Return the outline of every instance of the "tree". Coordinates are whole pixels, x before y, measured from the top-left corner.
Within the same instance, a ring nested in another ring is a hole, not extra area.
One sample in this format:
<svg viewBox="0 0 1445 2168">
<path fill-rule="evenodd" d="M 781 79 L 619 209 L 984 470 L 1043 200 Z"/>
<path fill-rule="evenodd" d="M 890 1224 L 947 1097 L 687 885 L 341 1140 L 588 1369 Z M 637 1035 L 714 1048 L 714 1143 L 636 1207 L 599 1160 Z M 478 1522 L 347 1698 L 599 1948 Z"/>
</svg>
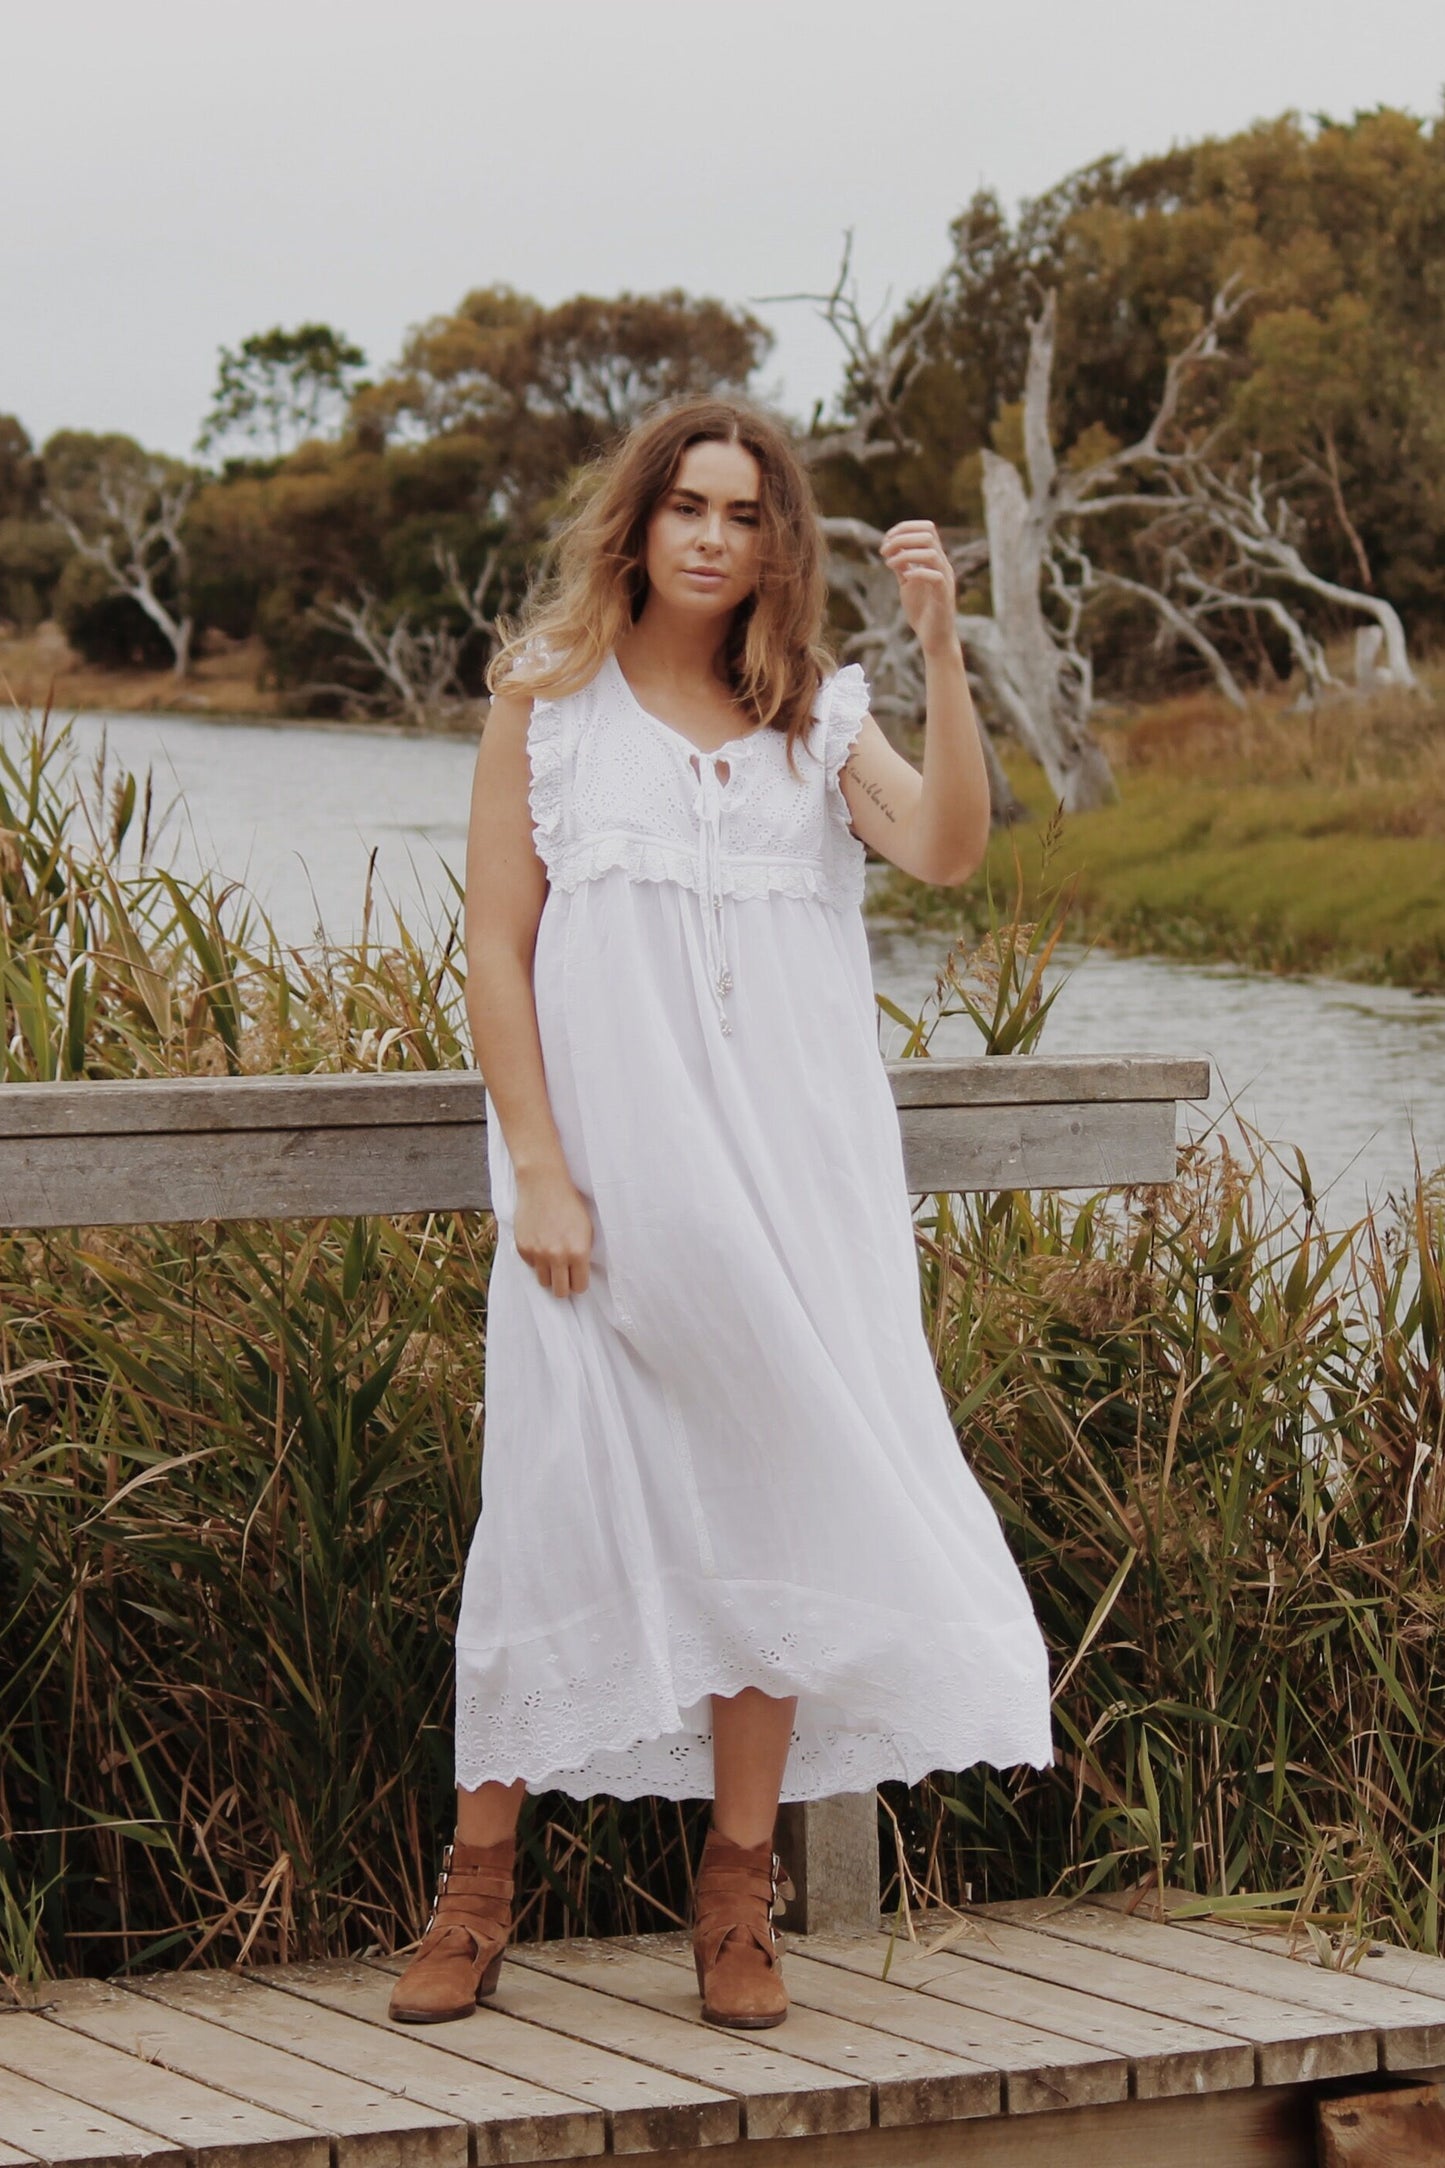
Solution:
<svg viewBox="0 0 1445 2168">
<path fill-rule="evenodd" d="M 241 437 L 278 459 L 340 420 L 366 355 L 330 325 L 309 322 L 289 331 L 278 328 L 247 338 L 237 350 L 221 347 L 216 392 L 196 445 L 198 452 L 207 453 L 230 437 Z"/>
<path fill-rule="evenodd" d="M 0 621 L 30 629 L 49 613 L 56 585 L 69 553 L 64 540 L 42 512 L 43 468 L 27 433 L 16 417 L 0 414 Z"/>
<path fill-rule="evenodd" d="M 181 463 L 146 451 L 131 438 L 64 432 L 50 439 L 43 450 L 47 482 L 44 510 L 66 535 L 78 558 L 98 571 L 108 592 L 133 602 L 162 636 L 172 654 L 174 675 L 181 679 L 189 673 L 195 622 L 189 594 L 189 558 L 183 524 L 197 487 L 197 477 Z"/>
<path fill-rule="evenodd" d="M 1069 812 L 1099 806 L 1116 794 L 1108 762 L 1088 726 L 1093 677 L 1072 636 L 1061 639 L 1045 613 L 1043 593 L 1060 477 L 1047 431 L 1047 395 L 1050 352 L 1031 357 L 1024 424 L 1032 486 L 1027 488 L 1016 466 L 997 454 L 985 453 L 986 543 L 964 532 L 949 551 L 962 585 L 987 567 L 992 582 L 993 616 L 959 614 L 959 631 L 984 703 L 1044 769 L 1057 799 Z M 812 297 L 844 346 L 849 394 L 847 420 L 815 431 L 803 449 L 815 467 L 840 457 L 861 467 L 919 453 L 906 419 L 906 402 L 926 363 L 928 336 L 942 305 L 941 285 L 878 343 L 849 287 L 847 246 L 838 279 L 829 295 Z M 884 678 L 884 702 L 921 690 L 907 654 L 902 615 L 887 603 L 887 631 L 879 624 L 877 580 L 848 559 L 847 545 L 876 548 L 877 532 L 831 515 L 824 520 L 825 536 L 844 547 L 830 566 L 830 582 L 862 618 L 854 644 L 873 649 L 872 668 Z M 997 820 L 1016 817 L 1018 805 L 985 738 Z"/>
<path fill-rule="evenodd" d="M 1255 296 L 1228 336 L 1217 366 L 1194 382 L 1189 423 L 1220 430 L 1216 449 L 1226 462 L 1260 451 L 1265 488 L 1288 495 L 1306 560 L 1336 586 L 1378 588 L 1401 609 L 1445 623 L 1445 435 L 1438 423 L 1445 401 L 1445 113 L 1427 121 L 1384 107 L 1343 121 L 1289 115 L 1133 162 L 1110 157 L 1078 171 L 1007 219 L 993 196 L 980 193 L 951 225 L 951 254 L 937 287 L 899 313 L 889 337 L 915 336 L 924 361 L 900 407 L 900 424 L 917 447 L 914 467 L 878 468 L 846 506 L 885 526 L 898 513 L 887 485 L 929 475 L 954 519 L 980 517 L 981 458 L 1001 413 L 1021 397 L 1032 317 L 1041 291 L 1056 293 L 1056 350 L 1050 401 L 1051 436 L 1065 459 L 1090 430 L 1122 446 L 1145 434 L 1166 368 L 1232 277 Z"/>
<path fill-rule="evenodd" d="M 340 683 L 314 688 L 341 696 L 349 708 L 397 713 L 410 723 L 422 725 L 445 718 L 466 706 L 467 697 L 461 674 L 462 655 L 474 635 L 485 638 L 489 657 L 497 630 L 495 614 L 487 612 L 487 599 L 498 570 L 498 551 L 490 551 L 475 579 L 464 576 L 454 551 L 437 540 L 432 549 L 433 564 L 445 583 L 444 600 L 463 621 L 460 631 L 445 621 L 419 625 L 408 608 L 387 610 L 377 596 L 363 586 L 358 597 L 327 598 L 312 613 L 319 625 L 344 633 L 357 651 L 368 684 Z"/>
<path fill-rule="evenodd" d="M 503 284 L 470 292 L 453 313 L 431 319 L 411 334 L 396 369 L 353 401 L 352 422 L 359 443 L 376 445 L 466 437 L 478 447 L 492 474 L 488 513 L 508 527 L 521 549 L 539 540 L 566 477 L 658 399 L 684 394 L 742 390 L 771 347 L 772 335 L 760 321 L 714 300 L 691 298 L 680 290 L 602 299 L 584 294 L 549 309 Z"/>
</svg>

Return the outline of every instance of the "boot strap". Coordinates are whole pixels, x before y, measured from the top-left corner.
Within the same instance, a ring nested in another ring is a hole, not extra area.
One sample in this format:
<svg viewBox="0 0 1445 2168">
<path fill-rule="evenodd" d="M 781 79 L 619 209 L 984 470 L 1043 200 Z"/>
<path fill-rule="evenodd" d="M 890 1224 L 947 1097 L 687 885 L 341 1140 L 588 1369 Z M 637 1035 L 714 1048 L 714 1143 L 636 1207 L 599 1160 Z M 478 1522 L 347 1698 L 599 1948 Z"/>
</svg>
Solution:
<svg viewBox="0 0 1445 2168">
<path fill-rule="evenodd" d="M 695 1886 L 695 1902 L 698 1907 L 710 1894 L 749 1895 L 766 1904 L 770 1916 L 780 1911 L 797 1894 L 792 1880 L 783 1869 L 781 1857 L 774 1850 L 767 1869 L 724 1865 L 704 1859 L 699 1868 Z"/>
<path fill-rule="evenodd" d="M 425 1939 L 439 1919 L 444 1898 L 449 1895 L 462 1900 L 489 1897 L 503 1899 L 509 1909 L 514 1890 L 514 1875 L 503 1869 L 454 1866 L 454 1846 L 449 1842 L 444 1849 L 442 1864 L 438 1877 L 431 1912 L 423 1933 Z"/>
<path fill-rule="evenodd" d="M 710 1969 L 718 1963 L 724 1943 L 731 1934 L 738 1933 L 750 1938 L 763 1953 L 771 1965 L 776 1965 L 781 1940 L 767 1921 L 761 1928 L 756 1920 L 746 1915 L 728 1918 L 713 1917 L 697 1923 L 696 1942 L 706 1968 Z"/>
</svg>

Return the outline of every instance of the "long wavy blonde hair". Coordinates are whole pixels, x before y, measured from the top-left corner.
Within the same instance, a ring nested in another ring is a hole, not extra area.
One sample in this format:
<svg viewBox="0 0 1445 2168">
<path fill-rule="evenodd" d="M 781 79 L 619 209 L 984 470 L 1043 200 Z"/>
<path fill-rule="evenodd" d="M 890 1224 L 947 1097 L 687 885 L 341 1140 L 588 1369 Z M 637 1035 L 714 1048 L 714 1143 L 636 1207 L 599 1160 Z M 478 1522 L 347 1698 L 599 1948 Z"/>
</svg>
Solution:
<svg viewBox="0 0 1445 2168">
<path fill-rule="evenodd" d="M 587 683 L 643 609 L 649 585 L 645 567 L 647 526 L 653 510 L 672 485 L 685 450 L 698 442 L 736 443 L 752 454 L 760 469 L 758 570 L 755 590 L 734 609 L 720 653 L 721 672 L 736 702 L 760 724 L 786 733 L 789 764 L 796 744 L 808 730 L 817 690 L 836 664 L 823 639 L 825 605 L 824 544 L 808 479 L 784 425 L 764 410 L 741 399 L 692 395 L 654 407 L 575 476 L 568 494 L 566 516 L 549 549 L 549 561 L 528 591 L 516 621 L 500 620 L 502 640 L 485 674 L 491 695 L 510 689 L 559 697 Z"/>
</svg>

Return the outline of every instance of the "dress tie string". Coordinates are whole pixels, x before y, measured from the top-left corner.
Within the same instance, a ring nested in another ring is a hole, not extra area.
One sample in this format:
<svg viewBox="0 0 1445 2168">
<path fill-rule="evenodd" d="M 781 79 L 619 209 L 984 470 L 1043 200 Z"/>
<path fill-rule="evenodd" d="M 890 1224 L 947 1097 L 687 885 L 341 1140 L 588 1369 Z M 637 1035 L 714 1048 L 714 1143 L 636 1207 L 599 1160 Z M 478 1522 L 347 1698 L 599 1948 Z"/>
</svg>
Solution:
<svg viewBox="0 0 1445 2168">
<path fill-rule="evenodd" d="M 699 821 L 698 872 L 703 914 L 704 946 L 711 986 L 723 1035 L 730 1035 L 733 1027 L 724 1007 L 724 996 L 731 990 L 733 982 L 724 947 L 724 902 L 721 881 L 721 815 L 725 788 L 717 776 L 717 763 L 723 754 L 699 752 L 698 786 L 692 804 Z"/>
</svg>

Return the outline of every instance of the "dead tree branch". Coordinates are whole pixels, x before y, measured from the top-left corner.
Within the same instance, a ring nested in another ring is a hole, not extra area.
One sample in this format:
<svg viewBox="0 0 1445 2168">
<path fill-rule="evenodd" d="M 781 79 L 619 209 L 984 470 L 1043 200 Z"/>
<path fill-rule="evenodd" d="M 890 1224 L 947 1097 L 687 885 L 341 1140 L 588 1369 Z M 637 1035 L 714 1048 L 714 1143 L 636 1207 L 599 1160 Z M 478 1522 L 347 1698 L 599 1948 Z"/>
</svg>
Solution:
<svg viewBox="0 0 1445 2168">
<path fill-rule="evenodd" d="M 189 559 L 182 526 L 196 489 L 196 477 L 154 458 L 137 463 L 103 460 L 94 472 L 93 493 L 80 489 L 45 497 L 43 510 L 66 534 L 78 556 L 104 573 L 110 592 L 134 600 L 172 648 L 174 676 L 181 679 L 189 674 L 195 621 L 189 602 Z M 156 583 L 169 572 L 174 607 L 161 599 Z"/>
</svg>

